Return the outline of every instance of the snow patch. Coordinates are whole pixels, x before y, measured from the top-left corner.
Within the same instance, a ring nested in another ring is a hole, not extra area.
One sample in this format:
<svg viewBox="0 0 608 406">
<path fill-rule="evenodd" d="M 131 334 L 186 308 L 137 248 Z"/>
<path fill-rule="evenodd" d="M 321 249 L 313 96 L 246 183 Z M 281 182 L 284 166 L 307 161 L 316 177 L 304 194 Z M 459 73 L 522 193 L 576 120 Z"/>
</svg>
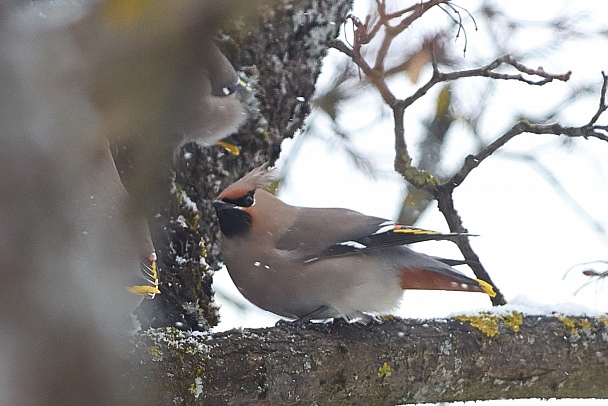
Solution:
<svg viewBox="0 0 608 406">
<path fill-rule="evenodd" d="M 466 313 L 472 314 L 480 312 L 490 312 L 497 315 L 505 315 L 514 312 L 518 312 L 525 316 L 551 316 L 556 314 L 581 317 L 598 317 L 606 314 L 599 310 L 590 308 L 573 302 L 549 303 L 540 303 L 525 295 L 519 295 L 510 300 L 508 304 L 490 309 L 486 308 L 474 310 Z M 447 317 L 453 317 L 462 315 L 462 311 L 456 313 L 452 313 Z"/>
</svg>

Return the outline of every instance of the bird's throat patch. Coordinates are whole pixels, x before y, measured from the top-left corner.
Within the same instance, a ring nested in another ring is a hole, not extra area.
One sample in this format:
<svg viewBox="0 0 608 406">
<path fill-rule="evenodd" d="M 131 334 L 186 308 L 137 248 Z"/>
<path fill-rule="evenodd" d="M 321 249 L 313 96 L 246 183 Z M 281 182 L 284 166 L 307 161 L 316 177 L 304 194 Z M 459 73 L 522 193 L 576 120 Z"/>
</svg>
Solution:
<svg viewBox="0 0 608 406">
<path fill-rule="evenodd" d="M 229 209 L 223 209 L 217 211 L 220 227 L 222 232 L 227 238 L 231 238 L 241 236 L 245 234 L 250 230 L 252 223 L 252 216 L 244 210 L 233 208 Z"/>
</svg>

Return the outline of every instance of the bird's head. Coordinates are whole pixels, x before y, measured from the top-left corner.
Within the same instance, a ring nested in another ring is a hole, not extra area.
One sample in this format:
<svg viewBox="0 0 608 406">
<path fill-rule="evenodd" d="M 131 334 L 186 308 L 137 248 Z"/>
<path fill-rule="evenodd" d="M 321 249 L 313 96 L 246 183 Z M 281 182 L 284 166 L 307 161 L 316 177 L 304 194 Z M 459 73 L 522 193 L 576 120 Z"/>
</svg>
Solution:
<svg viewBox="0 0 608 406">
<path fill-rule="evenodd" d="M 253 170 L 221 192 L 213 203 L 217 213 L 222 233 L 228 238 L 243 236 L 249 232 L 257 215 L 256 198 L 262 193 L 266 193 L 260 189 L 270 184 L 272 177 L 272 171 L 267 170 L 268 164 L 266 163 Z"/>
</svg>

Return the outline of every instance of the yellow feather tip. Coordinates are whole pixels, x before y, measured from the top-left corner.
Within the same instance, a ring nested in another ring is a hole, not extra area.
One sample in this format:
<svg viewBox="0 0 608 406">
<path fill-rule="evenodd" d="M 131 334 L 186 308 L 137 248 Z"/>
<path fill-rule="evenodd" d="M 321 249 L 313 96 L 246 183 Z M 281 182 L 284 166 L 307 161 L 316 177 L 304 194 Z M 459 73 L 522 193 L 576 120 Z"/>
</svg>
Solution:
<svg viewBox="0 0 608 406">
<path fill-rule="evenodd" d="M 431 231 L 419 229 L 401 228 L 403 229 L 394 229 L 393 232 L 398 233 L 402 233 L 420 235 L 435 235 L 442 234 L 439 232 Z"/>
<path fill-rule="evenodd" d="M 239 147 L 233 144 L 223 141 L 217 141 L 216 144 L 217 145 L 222 147 L 235 156 L 239 156 L 240 155 L 240 151 Z"/>
<path fill-rule="evenodd" d="M 476 279 L 476 280 L 484 292 L 485 293 L 489 296 L 491 297 L 495 297 L 496 295 L 492 285 L 480 279 Z"/>
<path fill-rule="evenodd" d="M 143 285 L 137 285 L 133 286 L 129 286 L 125 288 L 132 294 L 143 296 L 148 295 L 160 294 L 161 293 L 159 289 L 155 287 L 151 286 Z"/>
</svg>

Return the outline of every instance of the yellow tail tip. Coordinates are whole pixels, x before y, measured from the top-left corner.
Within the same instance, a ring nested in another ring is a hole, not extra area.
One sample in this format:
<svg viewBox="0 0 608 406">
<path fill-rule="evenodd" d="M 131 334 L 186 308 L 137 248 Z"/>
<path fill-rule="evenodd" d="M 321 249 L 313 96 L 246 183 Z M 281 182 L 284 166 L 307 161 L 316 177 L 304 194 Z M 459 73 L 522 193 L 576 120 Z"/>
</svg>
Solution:
<svg viewBox="0 0 608 406">
<path fill-rule="evenodd" d="M 495 297 L 496 295 L 492 285 L 480 279 L 476 279 L 481 288 L 487 295 L 491 297 Z"/>
</svg>

